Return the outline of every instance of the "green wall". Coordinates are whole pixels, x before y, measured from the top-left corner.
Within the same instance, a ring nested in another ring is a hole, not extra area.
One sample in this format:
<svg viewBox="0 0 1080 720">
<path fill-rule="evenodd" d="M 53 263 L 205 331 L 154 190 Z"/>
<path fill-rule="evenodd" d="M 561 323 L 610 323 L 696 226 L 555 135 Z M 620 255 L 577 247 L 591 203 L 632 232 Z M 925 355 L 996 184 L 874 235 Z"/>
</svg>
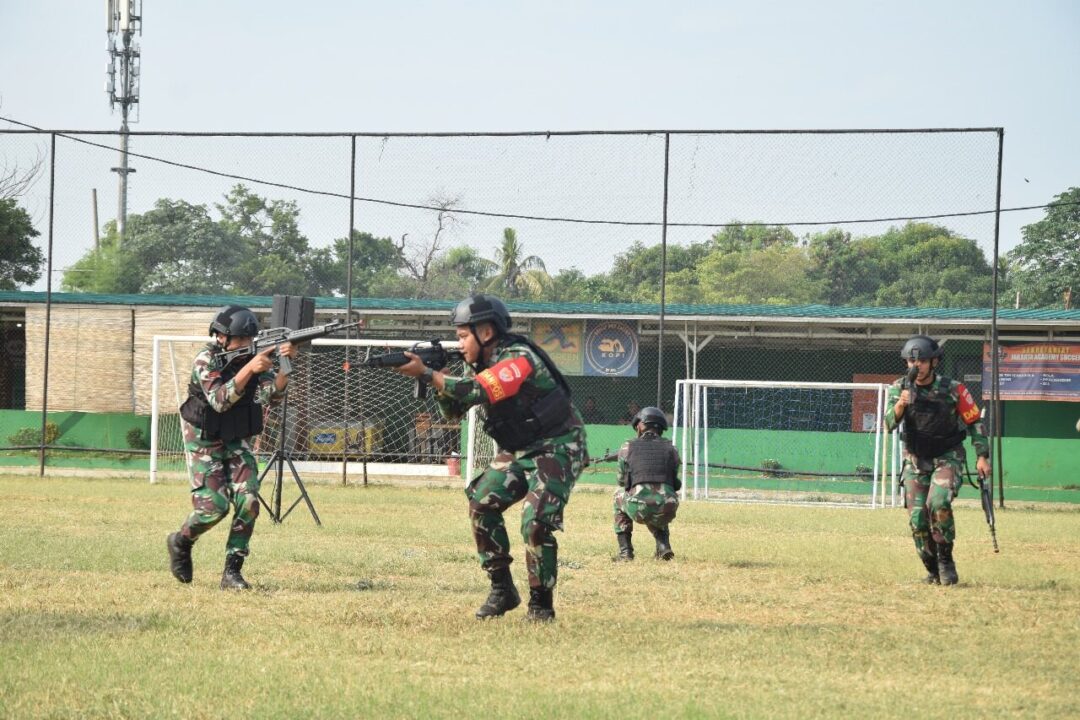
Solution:
<svg viewBox="0 0 1080 720">
<path fill-rule="evenodd" d="M 126 438 L 127 432 L 133 428 L 142 428 L 145 437 L 149 439 L 150 418 L 131 414 L 117 413 L 50 412 L 47 419 L 57 424 L 60 430 L 58 445 L 91 448 L 129 449 Z M 41 411 L 9 410 L 0 410 L 0 448 L 10 444 L 8 438 L 20 430 L 27 427 L 41 430 Z"/>
</svg>

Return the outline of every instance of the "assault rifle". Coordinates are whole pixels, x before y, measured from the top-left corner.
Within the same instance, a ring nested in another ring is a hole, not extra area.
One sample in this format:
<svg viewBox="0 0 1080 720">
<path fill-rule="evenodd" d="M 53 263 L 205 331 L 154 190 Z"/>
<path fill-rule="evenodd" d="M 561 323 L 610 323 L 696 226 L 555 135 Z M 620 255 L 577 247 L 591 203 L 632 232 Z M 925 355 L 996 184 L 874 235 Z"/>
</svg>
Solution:
<svg viewBox="0 0 1080 720">
<path fill-rule="evenodd" d="M 986 479 L 979 477 L 977 473 L 974 474 L 966 467 L 966 457 L 965 460 L 965 474 L 967 482 L 980 490 L 980 500 L 990 532 L 993 546 L 995 554 L 999 552 L 999 545 L 996 537 L 995 516 L 993 505 L 993 482 L 992 478 Z M 972 481 L 973 474 L 977 478 L 978 485 Z"/>
<path fill-rule="evenodd" d="M 605 454 L 597 458 L 590 458 L 589 464 L 588 462 L 586 466 L 587 467 L 601 463 L 612 462 L 618 460 L 618 451 L 612 451 L 608 450 Z"/>
<path fill-rule="evenodd" d="M 277 348 L 286 343 L 297 345 L 307 343 L 315 339 L 325 337 L 346 328 L 361 324 L 357 322 L 343 324 L 341 320 L 335 320 L 330 323 L 299 330 L 292 330 L 284 327 L 267 329 L 260 332 L 251 344 L 236 349 L 217 353 L 226 366 L 239 358 L 250 358 L 265 351 L 270 348 Z M 288 357 L 281 356 L 279 360 L 280 372 L 285 375 L 290 375 L 292 368 L 292 364 Z"/>
<path fill-rule="evenodd" d="M 446 350 L 437 338 L 426 344 L 418 343 L 407 351 L 419 357 L 423 364 L 435 371 L 441 371 L 451 362 L 464 359 L 463 354 L 457 350 Z M 396 351 L 365 359 L 362 364 L 367 367 L 393 368 L 403 366 L 411 360 L 403 351 Z M 414 397 L 421 400 L 427 396 L 427 383 L 420 378 L 416 378 L 414 389 Z"/>
</svg>

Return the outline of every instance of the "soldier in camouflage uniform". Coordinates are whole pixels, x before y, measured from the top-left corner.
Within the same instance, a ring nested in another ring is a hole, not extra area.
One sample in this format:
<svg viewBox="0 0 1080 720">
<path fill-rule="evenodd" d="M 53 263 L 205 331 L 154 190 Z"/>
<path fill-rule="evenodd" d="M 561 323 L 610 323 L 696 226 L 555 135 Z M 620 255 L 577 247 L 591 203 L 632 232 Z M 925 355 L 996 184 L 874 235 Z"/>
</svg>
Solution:
<svg viewBox="0 0 1080 720">
<path fill-rule="evenodd" d="M 891 432 L 901 421 L 905 423 L 903 480 L 910 516 L 910 524 L 916 549 L 927 571 L 926 583 L 951 585 L 959 582 L 953 554 L 955 527 L 951 504 L 963 480 L 966 462 L 963 440 L 969 434 L 977 456 L 976 467 L 980 478 L 990 476 L 990 448 L 981 426 L 981 413 L 964 384 L 936 374 L 943 352 L 938 343 L 923 334 L 908 339 L 901 352 L 901 357 L 907 362 L 909 373 L 892 384 L 887 395 L 886 425 Z"/>
<path fill-rule="evenodd" d="M 682 486 L 677 474 L 680 462 L 678 453 L 670 441 L 661 437 L 668 426 L 666 417 L 659 407 L 646 407 L 633 416 L 631 424 L 639 437 L 623 444 L 618 453 L 618 486 L 614 498 L 614 528 L 619 546 L 618 561 L 631 561 L 635 557 L 632 539 L 634 521 L 647 525 L 656 542 L 655 558 L 670 561 L 675 556 L 670 544 L 669 524 L 675 519 L 679 504 L 678 491 Z"/>
<path fill-rule="evenodd" d="M 497 444 L 496 454 L 489 467 L 468 485 L 469 513 L 481 565 L 489 575 L 492 587 L 488 598 L 476 612 L 477 619 L 501 616 L 521 603 L 509 569 L 512 560 L 503 512 L 524 498 L 521 531 L 525 543 L 530 592 L 527 618 L 534 621 L 554 620 L 553 593 L 557 578 L 557 544 L 553 531 L 562 529 L 564 507 L 587 459 L 584 421 L 572 404 L 566 381 L 546 353 L 525 337 L 509 333 L 511 318 L 505 305 L 496 297 L 475 295 L 460 302 L 450 317 L 465 358 L 473 372 L 459 379 L 426 367 L 417 356 L 396 371 L 429 382 L 436 390 L 440 410 L 448 419 L 459 419 L 472 405 L 481 405 L 487 410 L 483 428 Z"/>
<path fill-rule="evenodd" d="M 211 341 L 195 357 L 189 387 L 189 396 L 181 408 L 182 425 L 185 447 L 191 461 L 191 499 L 193 510 L 178 532 L 168 535 L 167 542 L 171 572 L 182 584 L 192 581 L 191 547 L 198 538 L 226 517 L 231 503 L 235 509 L 227 541 L 225 566 L 220 585 L 222 589 L 250 589 L 241 572 L 259 510 L 257 465 L 249 444 L 250 438 L 261 433 L 264 408 L 283 397 L 289 376 L 272 372 L 271 348 L 247 360 L 237 359 L 226 367 L 220 358 L 221 351 L 236 349 L 250 344 L 259 331 L 257 319 L 249 309 L 238 306 L 226 306 L 217 313 L 210 326 Z M 280 355 L 294 358 L 296 349 L 288 342 L 277 349 Z"/>
</svg>

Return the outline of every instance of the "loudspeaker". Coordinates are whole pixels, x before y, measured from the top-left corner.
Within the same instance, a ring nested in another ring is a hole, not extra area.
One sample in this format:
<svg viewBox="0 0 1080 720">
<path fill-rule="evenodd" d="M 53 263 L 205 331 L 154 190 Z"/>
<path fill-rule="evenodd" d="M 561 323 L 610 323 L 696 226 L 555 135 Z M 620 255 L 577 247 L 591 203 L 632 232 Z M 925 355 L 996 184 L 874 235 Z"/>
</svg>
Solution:
<svg viewBox="0 0 1080 720">
<path fill-rule="evenodd" d="M 314 325 L 314 314 L 315 304 L 314 299 L 300 296 L 274 295 L 272 305 L 270 320 L 270 327 L 275 328 L 285 327 L 291 330 L 305 329 Z"/>
</svg>

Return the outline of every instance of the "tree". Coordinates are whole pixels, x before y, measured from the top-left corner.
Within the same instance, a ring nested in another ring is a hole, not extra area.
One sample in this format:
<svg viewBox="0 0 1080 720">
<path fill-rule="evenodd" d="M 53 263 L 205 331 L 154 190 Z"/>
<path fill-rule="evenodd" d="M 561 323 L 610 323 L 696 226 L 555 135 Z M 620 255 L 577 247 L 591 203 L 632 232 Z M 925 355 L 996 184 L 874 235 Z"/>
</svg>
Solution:
<svg viewBox="0 0 1080 720">
<path fill-rule="evenodd" d="M 873 241 L 853 238 L 851 234 L 839 229 L 831 229 L 825 232 L 813 235 L 808 239 L 808 250 L 811 266 L 808 276 L 812 281 L 817 282 L 821 290 L 818 301 L 828 305 L 839 306 L 845 305 L 868 306 L 875 304 L 877 290 L 882 283 L 882 255 Z"/>
<path fill-rule="evenodd" d="M 497 267 L 493 261 L 483 258 L 477 250 L 469 246 L 457 246 L 450 249 L 435 260 L 432 266 L 432 278 L 428 287 L 428 296 L 433 298 L 450 299 L 458 299 L 478 291 L 487 283 Z"/>
<path fill-rule="evenodd" d="M 236 265 L 233 269 L 235 286 L 245 294 L 261 295 L 284 294 L 294 295 L 321 294 L 321 289 L 311 283 L 310 251 L 308 239 L 299 232 L 299 209 L 294 201 L 270 200 L 256 195 L 241 185 L 237 185 L 227 194 L 225 203 L 216 206 L 223 217 L 219 223 L 229 242 L 237 242 L 241 250 Z"/>
<path fill-rule="evenodd" d="M 454 211 L 460 208 L 462 200 L 460 196 L 437 195 L 429 199 L 427 205 L 436 208 L 435 227 L 430 237 L 407 245 L 406 236 L 402 237 L 399 247 L 405 274 L 413 281 L 412 298 L 429 298 L 429 284 L 433 276 L 433 265 L 441 256 L 448 236 L 460 222 Z"/>
<path fill-rule="evenodd" d="M 1055 307 L 1061 304 L 1065 293 L 1069 291 L 1074 298 L 1080 295 L 1080 187 L 1072 187 L 1055 197 L 1053 204 L 1048 208 L 1043 219 L 1022 228 L 1022 242 L 1006 255 L 1011 291 L 1019 292 L 1021 305 L 1027 307 Z"/>
<path fill-rule="evenodd" d="M 802 248 L 775 243 L 737 252 L 711 253 L 697 268 L 697 281 L 690 296 L 677 286 L 668 291 L 675 302 L 694 302 L 712 304 L 805 304 L 815 302 L 821 293 L 820 286 L 809 278 L 810 262 L 807 252 Z"/>
<path fill-rule="evenodd" d="M 484 289 L 511 298 L 524 296 L 536 298 L 540 297 L 550 288 L 551 279 L 546 270 L 544 262 L 538 255 L 525 255 L 523 245 L 517 240 L 516 231 L 512 228 L 505 228 L 501 245 L 497 248 L 495 264 L 498 272 L 485 283 Z"/>
<path fill-rule="evenodd" d="M 98 248 L 90 251 L 64 273 L 62 288 L 71 291 L 106 293 L 200 294 L 241 293 L 237 286 L 236 269 L 242 261 L 243 245 L 227 236 L 225 230 L 211 218 L 206 206 L 160 198 L 149 212 L 128 216 L 123 245 L 121 245 L 114 220 L 107 223 Z"/>
<path fill-rule="evenodd" d="M 623 302 L 658 302 L 660 298 L 660 289 L 662 270 L 662 247 L 658 245 L 647 246 L 637 240 L 626 252 L 616 256 L 613 268 L 608 277 L 608 284 L 616 297 L 610 301 Z M 670 291 L 674 279 L 679 278 L 680 287 L 696 283 L 696 267 L 711 252 L 708 243 L 692 243 L 686 247 L 674 244 L 668 246 L 667 267 L 668 286 Z"/>
<path fill-rule="evenodd" d="M 34 228 L 28 213 L 17 205 L 14 198 L 0 198 L 0 290 L 17 290 L 20 286 L 32 284 L 41 276 L 41 269 L 44 263 L 43 251 L 32 243 L 34 237 L 39 237 L 39 232 Z"/>
<path fill-rule="evenodd" d="M 397 273 L 403 266 L 400 250 L 391 238 L 377 238 L 369 233 L 353 230 L 352 293 L 354 297 L 368 297 L 378 295 L 374 289 L 384 287 L 397 279 Z M 347 238 L 339 238 L 334 240 L 330 248 L 323 248 L 310 251 L 310 263 L 313 286 L 323 288 L 329 293 L 343 297 L 346 293 L 349 246 Z"/>
<path fill-rule="evenodd" d="M 325 274 L 316 271 L 315 262 L 322 259 L 324 267 L 333 263 L 330 252 L 310 250 L 307 239 L 299 231 L 299 211 L 295 203 L 263 199 L 238 184 L 226 196 L 224 203 L 216 206 L 222 218 L 215 221 L 207 207 L 180 200 L 160 199 L 149 212 L 129 215 L 122 246 L 113 222 L 108 223 L 98 248 L 92 249 L 63 274 L 62 286 L 65 290 L 104 293 L 207 294 L 268 295 L 274 294 L 317 295 L 326 293 Z"/>
<path fill-rule="evenodd" d="M 974 240 L 959 236 L 946 228 L 928 223 L 909 222 L 901 228 L 891 228 L 882 236 L 864 239 L 870 246 L 870 252 L 878 253 L 877 262 L 881 269 L 881 279 L 874 294 L 874 306 L 949 307 L 989 307 L 992 303 L 992 269 L 982 250 Z"/>
</svg>

